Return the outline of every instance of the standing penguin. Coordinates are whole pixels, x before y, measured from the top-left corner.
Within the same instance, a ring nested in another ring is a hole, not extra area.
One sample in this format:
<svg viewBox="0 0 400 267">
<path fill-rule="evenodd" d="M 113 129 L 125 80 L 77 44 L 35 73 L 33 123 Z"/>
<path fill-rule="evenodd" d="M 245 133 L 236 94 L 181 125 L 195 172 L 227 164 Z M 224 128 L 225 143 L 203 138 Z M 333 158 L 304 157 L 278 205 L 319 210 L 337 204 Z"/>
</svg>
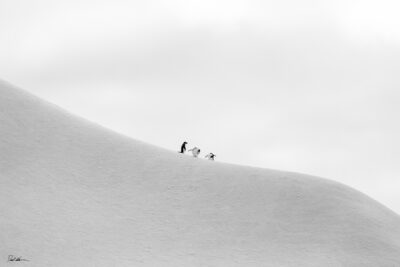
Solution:
<svg viewBox="0 0 400 267">
<path fill-rule="evenodd" d="M 185 153 L 186 149 L 186 146 L 187 142 L 186 141 L 184 142 L 183 143 L 181 146 L 181 149 L 179 153 L 183 153 L 181 154 Z"/>
</svg>

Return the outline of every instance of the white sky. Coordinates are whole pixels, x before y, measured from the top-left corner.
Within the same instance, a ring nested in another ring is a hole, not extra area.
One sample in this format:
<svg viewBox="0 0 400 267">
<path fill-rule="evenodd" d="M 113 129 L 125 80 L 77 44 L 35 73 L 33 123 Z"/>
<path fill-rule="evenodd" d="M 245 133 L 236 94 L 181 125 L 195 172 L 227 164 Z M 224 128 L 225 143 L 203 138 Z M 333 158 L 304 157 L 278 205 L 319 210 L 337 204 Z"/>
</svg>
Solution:
<svg viewBox="0 0 400 267">
<path fill-rule="evenodd" d="M 262 1 L 189 0 L 155 1 L 76 0 L 70 1 L 38 0 L 0 0 L 0 77 L 75 113 L 126 135 L 172 150 L 177 150 L 183 140 L 200 147 L 204 153 L 212 150 L 220 161 L 300 172 L 331 178 L 354 187 L 400 213 L 400 124 L 400 76 L 400 2 L 383 0 L 331 1 L 302 0 Z"/>
</svg>

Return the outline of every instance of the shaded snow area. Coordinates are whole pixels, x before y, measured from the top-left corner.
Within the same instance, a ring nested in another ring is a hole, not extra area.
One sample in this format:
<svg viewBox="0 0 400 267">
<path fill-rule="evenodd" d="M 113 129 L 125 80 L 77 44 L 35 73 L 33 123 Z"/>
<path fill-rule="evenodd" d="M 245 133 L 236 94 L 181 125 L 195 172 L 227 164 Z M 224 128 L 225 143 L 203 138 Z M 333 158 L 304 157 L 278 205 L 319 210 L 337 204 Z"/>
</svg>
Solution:
<svg viewBox="0 0 400 267">
<path fill-rule="evenodd" d="M 27 93 L 0 82 L 0 266 L 97 266 L 213 266 L 273 266 L 325 266 L 400 266 L 400 221 L 399 216 L 375 201 L 353 189 L 329 180 L 294 173 L 238 166 L 199 159 L 166 150 L 119 135 L 101 127 L 70 115 L 62 110 Z M 22 262 L 7 262 L 9 255 L 29 260 Z"/>
</svg>

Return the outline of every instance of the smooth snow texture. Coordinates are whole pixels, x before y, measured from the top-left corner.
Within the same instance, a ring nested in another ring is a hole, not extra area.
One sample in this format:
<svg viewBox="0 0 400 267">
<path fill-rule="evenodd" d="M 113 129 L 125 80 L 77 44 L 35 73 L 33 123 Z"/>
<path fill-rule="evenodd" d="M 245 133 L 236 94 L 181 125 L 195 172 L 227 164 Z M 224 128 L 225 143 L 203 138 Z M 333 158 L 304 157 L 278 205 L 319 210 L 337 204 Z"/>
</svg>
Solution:
<svg viewBox="0 0 400 267">
<path fill-rule="evenodd" d="M 56 107 L 4 83 L 0 84 L 0 266 L 16 265 L 37 266 L 231 266 L 400 266 L 400 221 L 399 216 L 363 194 L 333 181 L 292 173 L 224 164 L 167 151 L 117 134 L 70 115 Z M 26 258 L 29 262 L 6 262 L 9 254 Z"/>
</svg>

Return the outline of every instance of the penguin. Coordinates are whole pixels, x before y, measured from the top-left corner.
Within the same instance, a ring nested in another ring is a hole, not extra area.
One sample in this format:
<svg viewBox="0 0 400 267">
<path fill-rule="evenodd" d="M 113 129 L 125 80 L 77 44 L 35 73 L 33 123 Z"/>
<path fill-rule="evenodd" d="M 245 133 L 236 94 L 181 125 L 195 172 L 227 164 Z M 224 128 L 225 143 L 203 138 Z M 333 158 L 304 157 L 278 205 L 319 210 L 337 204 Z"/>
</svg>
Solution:
<svg viewBox="0 0 400 267">
<path fill-rule="evenodd" d="M 207 158 L 210 160 L 214 161 L 214 160 L 216 156 L 215 154 L 211 153 L 208 154 L 204 157 Z"/>
<path fill-rule="evenodd" d="M 195 147 L 187 151 L 192 151 L 193 157 L 197 158 L 200 153 L 201 150 L 199 148 Z"/>
<path fill-rule="evenodd" d="M 181 146 L 181 149 L 179 153 L 183 153 L 181 154 L 185 153 L 186 149 L 186 146 L 187 142 L 186 141 L 184 142 L 183 143 Z"/>
</svg>

